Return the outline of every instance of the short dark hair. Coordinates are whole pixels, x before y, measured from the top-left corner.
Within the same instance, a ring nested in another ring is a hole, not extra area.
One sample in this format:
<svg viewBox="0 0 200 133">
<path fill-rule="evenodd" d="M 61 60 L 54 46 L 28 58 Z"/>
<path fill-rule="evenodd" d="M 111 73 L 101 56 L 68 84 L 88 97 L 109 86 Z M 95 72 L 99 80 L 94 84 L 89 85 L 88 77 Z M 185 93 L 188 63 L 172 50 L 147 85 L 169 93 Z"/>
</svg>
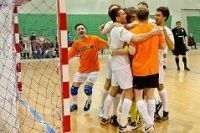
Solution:
<svg viewBox="0 0 200 133">
<path fill-rule="evenodd" d="M 75 28 L 76 31 L 77 27 L 81 25 L 85 27 L 85 25 L 81 23 L 77 23 L 79 24 L 76 24 L 74 28 Z"/>
<path fill-rule="evenodd" d="M 149 15 L 149 10 L 139 9 L 137 10 L 136 11 L 136 12 L 138 20 L 144 21 L 142 20 L 147 20 Z"/>
<path fill-rule="evenodd" d="M 120 6 L 119 8 L 115 8 L 110 11 L 109 16 L 113 22 L 116 22 L 116 17 L 120 14 L 118 13 L 120 9 L 121 10 Z"/>
<path fill-rule="evenodd" d="M 145 5 L 148 9 L 148 4 L 146 2 L 142 1 L 140 2 L 139 2 L 137 6 L 141 5 L 139 4 Z"/>
<path fill-rule="evenodd" d="M 135 13 L 136 13 L 136 8 L 134 7 L 130 7 L 128 8 L 124 8 L 124 10 L 127 16 L 126 15 L 126 19 L 127 23 L 131 23 L 132 18 L 132 14 Z"/>
<path fill-rule="evenodd" d="M 168 7 L 158 7 L 157 10 L 158 11 L 162 12 L 163 16 L 166 17 L 165 21 L 167 21 L 169 17 L 170 13 Z"/>
<path fill-rule="evenodd" d="M 108 9 L 108 14 L 110 11 L 110 9 L 111 11 L 113 7 L 117 7 L 121 8 L 121 6 L 117 4 L 111 4 Z"/>
<path fill-rule="evenodd" d="M 181 21 L 177 21 L 176 24 L 181 23 Z"/>
</svg>

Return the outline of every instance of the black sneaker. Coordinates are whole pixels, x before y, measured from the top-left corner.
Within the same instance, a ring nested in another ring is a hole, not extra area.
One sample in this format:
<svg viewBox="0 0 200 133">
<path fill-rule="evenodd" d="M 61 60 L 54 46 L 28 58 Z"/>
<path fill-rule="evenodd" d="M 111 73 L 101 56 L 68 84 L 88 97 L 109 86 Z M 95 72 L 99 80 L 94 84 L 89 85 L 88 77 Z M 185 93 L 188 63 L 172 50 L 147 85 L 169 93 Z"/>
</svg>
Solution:
<svg viewBox="0 0 200 133">
<path fill-rule="evenodd" d="M 109 119 L 103 118 L 102 118 L 100 123 L 103 125 L 105 125 L 109 123 Z"/>
<path fill-rule="evenodd" d="M 163 111 L 162 121 L 165 121 L 169 119 L 169 112 L 167 112 Z"/>
<path fill-rule="evenodd" d="M 163 69 L 166 69 L 167 68 L 166 65 L 163 65 Z"/>
<path fill-rule="evenodd" d="M 184 69 L 185 71 L 189 71 L 191 70 L 187 67 L 185 67 Z"/>
<path fill-rule="evenodd" d="M 159 123 L 162 122 L 162 117 L 157 113 L 155 113 L 154 116 L 154 121 Z"/>
<path fill-rule="evenodd" d="M 117 121 L 117 117 L 118 116 L 115 115 L 111 116 L 110 121 L 111 124 L 115 126 L 118 126 L 119 125 Z"/>
<path fill-rule="evenodd" d="M 157 115 L 160 110 L 162 106 L 162 102 L 158 101 L 158 104 L 156 104 L 156 108 L 155 113 L 156 111 Z"/>
<path fill-rule="evenodd" d="M 88 100 L 90 99 L 86 100 L 86 102 L 84 106 L 84 111 L 88 111 L 90 108 L 92 100 Z"/>
</svg>

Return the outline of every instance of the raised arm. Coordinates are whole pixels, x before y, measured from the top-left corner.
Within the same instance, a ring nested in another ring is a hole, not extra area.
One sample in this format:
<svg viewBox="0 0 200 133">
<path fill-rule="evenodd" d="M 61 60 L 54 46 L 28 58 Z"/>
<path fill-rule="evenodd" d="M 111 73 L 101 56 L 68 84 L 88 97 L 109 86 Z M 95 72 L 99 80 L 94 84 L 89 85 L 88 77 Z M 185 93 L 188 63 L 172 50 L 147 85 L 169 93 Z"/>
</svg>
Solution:
<svg viewBox="0 0 200 133">
<path fill-rule="evenodd" d="M 110 31 L 114 26 L 112 21 L 107 22 L 104 26 L 103 26 L 100 28 L 101 34 L 105 34 L 105 35 L 109 33 Z"/>
</svg>

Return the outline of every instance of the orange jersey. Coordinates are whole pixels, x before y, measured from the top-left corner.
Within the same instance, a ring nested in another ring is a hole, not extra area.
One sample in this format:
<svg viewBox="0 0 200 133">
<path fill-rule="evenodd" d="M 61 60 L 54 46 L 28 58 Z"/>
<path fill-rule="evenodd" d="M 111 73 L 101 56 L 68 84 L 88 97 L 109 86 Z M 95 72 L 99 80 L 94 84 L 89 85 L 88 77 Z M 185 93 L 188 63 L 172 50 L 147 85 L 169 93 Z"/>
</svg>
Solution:
<svg viewBox="0 0 200 133">
<path fill-rule="evenodd" d="M 144 42 L 131 44 L 133 46 L 136 48 L 136 53 L 132 62 L 132 71 L 134 76 L 146 76 L 155 74 L 159 73 L 159 69 L 158 54 L 158 50 L 161 46 L 164 41 L 164 40 L 163 36 L 159 35 L 161 36 L 154 36 Z M 131 30 L 132 33 L 137 34 L 146 33 L 150 32 L 153 28 L 153 25 L 148 23 L 146 24 L 141 24 L 139 25 L 135 28 Z"/>
<path fill-rule="evenodd" d="M 78 72 L 83 73 L 87 73 L 97 71 L 99 71 L 99 63 L 98 54 L 98 50 L 100 50 L 104 49 L 107 45 L 107 41 L 104 40 L 96 36 L 92 35 L 87 35 L 85 39 L 81 40 L 78 40 L 74 42 L 70 50 L 68 55 L 69 59 L 70 59 L 76 55 L 78 54 L 80 56 L 79 59 L 80 64 L 79 67 Z"/>
</svg>

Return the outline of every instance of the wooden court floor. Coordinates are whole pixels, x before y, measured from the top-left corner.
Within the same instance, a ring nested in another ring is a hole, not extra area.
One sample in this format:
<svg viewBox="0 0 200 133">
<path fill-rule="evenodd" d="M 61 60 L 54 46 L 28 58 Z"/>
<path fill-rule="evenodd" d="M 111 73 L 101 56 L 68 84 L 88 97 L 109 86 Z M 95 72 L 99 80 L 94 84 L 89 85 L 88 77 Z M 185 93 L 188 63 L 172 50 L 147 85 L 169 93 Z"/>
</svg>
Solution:
<svg viewBox="0 0 200 133">
<path fill-rule="evenodd" d="M 190 50 L 188 53 L 188 65 L 191 70 L 190 72 L 186 72 L 182 70 L 178 72 L 176 69 L 174 58 L 171 53 L 168 54 L 167 61 L 167 68 L 165 72 L 165 85 L 167 89 L 169 98 L 168 102 L 169 106 L 170 115 L 168 121 L 160 123 L 156 123 L 156 133 L 196 133 L 200 132 L 200 64 L 200 50 Z M 22 64 L 22 74 L 27 85 L 25 91 L 24 89 L 22 98 L 30 104 L 42 117 L 45 121 L 51 125 L 56 128 L 60 126 L 59 114 L 60 102 L 59 77 L 55 72 L 54 68 L 57 64 L 57 61 L 54 61 L 50 63 L 43 63 L 38 64 L 33 62 L 32 65 L 25 63 Z M 98 115 L 99 108 L 101 96 L 101 90 L 103 89 L 105 78 L 105 68 L 107 57 L 102 55 L 100 58 L 101 70 L 98 77 L 97 81 L 94 87 L 93 100 L 91 108 L 88 112 L 83 112 L 83 107 L 85 103 L 86 97 L 81 87 L 79 91 L 78 98 L 78 104 L 79 110 L 71 113 L 71 121 L 72 133 L 117 133 L 117 128 L 111 125 L 102 126 L 100 123 L 100 119 Z M 22 106 L 19 108 L 20 112 L 19 117 L 22 125 L 20 127 L 20 132 L 27 133 L 35 133 L 46 132 L 43 126 L 33 118 L 29 111 L 25 110 L 26 109 Z M 73 76 L 77 69 L 79 59 L 75 58 L 69 61 L 69 65 L 70 85 L 73 80 Z M 180 57 L 180 65 L 183 69 L 182 59 Z M 32 87 L 28 86 L 30 84 L 32 84 Z M 157 91 L 156 92 L 156 96 L 158 96 Z"/>
</svg>

